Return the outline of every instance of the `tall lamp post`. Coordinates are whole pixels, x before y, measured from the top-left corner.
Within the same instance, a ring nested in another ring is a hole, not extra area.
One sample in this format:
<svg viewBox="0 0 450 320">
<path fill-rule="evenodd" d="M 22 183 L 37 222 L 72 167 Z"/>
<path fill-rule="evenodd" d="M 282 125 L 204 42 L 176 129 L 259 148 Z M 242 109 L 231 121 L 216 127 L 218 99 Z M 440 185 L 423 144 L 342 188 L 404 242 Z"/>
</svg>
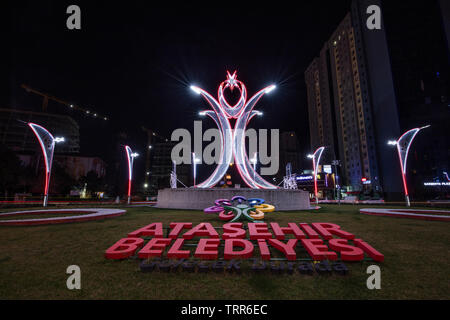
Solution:
<svg viewBox="0 0 450 320">
<path fill-rule="evenodd" d="M 45 168 L 45 182 L 44 193 L 43 206 L 47 208 L 48 202 L 48 195 L 51 173 L 52 165 L 55 143 L 64 142 L 66 138 L 62 137 L 54 137 L 48 130 L 41 126 L 37 124 L 31 122 L 27 124 L 31 129 L 37 138 L 39 142 L 44 158 Z"/>
<path fill-rule="evenodd" d="M 319 203 L 318 199 L 318 195 L 317 176 L 317 172 L 320 161 L 321 156 L 325 148 L 326 147 L 320 147 L 313 153 L 315 154 L 310 154 L 309 153 L 308 158 L 311 158 L 313 161 L 313 168 L 314 174 L 313 172 L 314 178 L 314 191 L 317 205 Z"/>
<path fill-rule="evenodd" d="M 128 198 L 127 203 L 130 204 L 131 202 L 131 193 L 132 175 L 134 158 L 138 157 L 140 155 L 137 153 L 133 153 L 131 149 L 127 144 L 125 147 L 127 158 L 128 166 L 129 170 L 128 189 L 128 194 L 127 192 Z"/>
<path fill-rule="evenodd" d="M 413 140 L 419 131 L 423 129 L 427 128 L 431 125 L 421 127 L 412 129 L 407 131 L 397 140 L 388 140 L 388 145 L 396 146 L 400 162 L 404 190 L 406 203 L 407 207 L 410 207 L 410 202 L 406 179 L 406 170 L 408 153 Z"/>
<path fill-rule="evenodd" d="M 193 169 L 193 186 L 195 189 L 196 185 L 196 167 L 197 163 L 201 162 L 200 161 L 200 159 L 195 156 L 195 152 L 192 153 Z"/>
</svg>

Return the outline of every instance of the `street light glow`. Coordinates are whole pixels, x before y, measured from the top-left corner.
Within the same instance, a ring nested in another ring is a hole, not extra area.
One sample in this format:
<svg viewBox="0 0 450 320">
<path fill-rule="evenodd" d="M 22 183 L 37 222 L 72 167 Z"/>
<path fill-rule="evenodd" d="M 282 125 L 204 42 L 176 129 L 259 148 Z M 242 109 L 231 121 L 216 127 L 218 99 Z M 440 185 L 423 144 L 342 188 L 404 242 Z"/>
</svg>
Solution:
<svg viewBox="0 0 450 320">
<path fill-rule="evenodd" d="M 395 140 L 390 140 L 386 143 L 389 145 L 390 145 L 394 146 L 397 145 L 397 141 Z"/>
<path fill-rule="evenodd" d="M 201 89 L 193 85 L 191 85 L 190 88 L 191 90 L 198 94 L 201 94 Z"/>
<path fill-rule="evenodd" d="M 55 137 L 54 141 L 57 143 L 64 142 L 65 142 L 65 138 L 63 137 Z"/>
</svg>

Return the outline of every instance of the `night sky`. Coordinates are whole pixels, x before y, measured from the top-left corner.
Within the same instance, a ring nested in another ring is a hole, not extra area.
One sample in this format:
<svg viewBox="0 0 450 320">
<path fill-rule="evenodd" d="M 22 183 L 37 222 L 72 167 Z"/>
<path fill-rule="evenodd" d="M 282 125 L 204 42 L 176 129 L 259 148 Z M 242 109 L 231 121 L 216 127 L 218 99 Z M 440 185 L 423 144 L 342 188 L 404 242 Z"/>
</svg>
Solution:
<svg viewBox="0 0 450 320">
<path fill-rule="evenodd" d="M 295 4 L 278 2 L 274 5 L 261 2 L 220 2 L 216 7 L 193 2 L 168 2 L 166 6 L 157 6 L 148 1 L 111 2 L 106 1 L 15 1 L 11 8 L 14 12 L 11 16 L 10 76 L 7 107 L 40 110 L 42 98 L 28 93 L 20 87 L 22 83 L 110 117 L 109 123 L 71 111 L 61 105 L 49 102 L 49 112 L 71 114 L 80 124 L 82 155 L 103 155 L 111 145 L 107 143 L 119 132 L 127 132 L 129 144 L 145 147 L 145 134 L 141 129 L 142 124 L 169 138 L 172 131 L 177 128 L 192 129 L 194 120 L 199 120 L 198 111 L 207 108 L 206 103 L 188 89 L 192 82 L 215 94 L 221 81 L 225 80 L 227 70 L 238 72 L 238 78 L 245 83 L 250 96 L 270 83 L 277 83 L 277 90 L 260 101 L 256 109 L 264 111 L 263 117 L 252 121 L 251 125 L 260 128 L 274 128 L 297 131 L 302 147 L 309 148 L 309 132 L 307 118 L 307 100 L 303 72 L 350 8 L 350 1 L 313 1 Z M 66 25 L 66 7 L 75 3 L 81 7 L 81 30 L 67 30 Z"/>
</svg>

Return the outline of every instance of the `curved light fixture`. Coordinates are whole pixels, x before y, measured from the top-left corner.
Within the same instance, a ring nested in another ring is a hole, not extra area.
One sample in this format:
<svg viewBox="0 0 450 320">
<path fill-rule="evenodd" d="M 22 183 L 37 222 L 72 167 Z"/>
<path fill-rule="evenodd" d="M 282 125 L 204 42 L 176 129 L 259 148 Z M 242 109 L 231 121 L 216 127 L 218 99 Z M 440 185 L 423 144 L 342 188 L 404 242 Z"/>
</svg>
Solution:
<svg viewBox="0 0 450 320">
<path fill-rule="evenodd" d="M 45 180 L 44 195 L 43 206 L 46 207 L 48 203 L 48 195 L 52 164 L 55 145 L 55 139 L 49 131 L 43 127 L 37 124 L 31 122 L 27 124 L 32 130 L 38 140 L 44 157 L 45 171 Z"/>
<path fill-rule="evenodd" d="M 132 178 L 133 166 L 134 158 L 138 157 L 140 155 L 137 153 L 133 153 L 131 149 L 127 144 L 125 147 L 126 155 L 127 155 L 128 171 L 128 190 L 127 194 L 128 198 L 127 203 L 130 204 L 131 202 L 131 190 Z"/>
<path fill-rule="evenodd" d="M 400 162 L 401 169 L 402 173 L 402 178 L 405 196 L 406 205 L 410 208 L 410 202 L 409 195 L 407 187 L 406 174 L 407 159 L 410 147 L 415 137 L 420 130 L 430 127 L 430 125 L 416 128 L 407 131 L 397 140 L 395 144 L 393 142 L 395 141 L 389 141 L 388 144 L 397 146 L 397 150 Z"/>
<path fill-rule="evenodd" d="M 268 182 L 259 175 L 256 172 L 249 160 L 245 148 L 245 133 L 246 127 L 251 118 L 256 115 L 262 115 L 262 112 L 252 110 L 256 104 L 263 95 L 272 91 L 277 87 L 275 85 L 271 85 L 259 91 L 247 101 L 247 90 L 243 82 L 237 80 L 236 70 L 232 75 L 227 70 L 227 80 L 221 83 L 218 90 L 218 98 L 217 100 L 206 91 L 194 85 L 190 86 L 191 90 L 202 95 L 205 100 L 210 104 L 213 110 L 203 111 L 199 115 L 207 115 L 214 120 L 219 129 L 221 140 L 221 154 L 219 158 L 219 164 L 211 175 L 204 181 L 196 186 L 200 188 L 207 188 L 215 186 L 225 174 L 232 161 L 232 157 L 234 157 L 234 162 L 243 180 L 249 187 L 257 189 L 276 189 L 278 187 Z M 230 105 L 224 95 L 225 88 L 231 90 L 238 89 L 240 96 L 235 105 Z M 235 128 L 231 129 L 230 119 L 236 119 Z"/>
</svg>

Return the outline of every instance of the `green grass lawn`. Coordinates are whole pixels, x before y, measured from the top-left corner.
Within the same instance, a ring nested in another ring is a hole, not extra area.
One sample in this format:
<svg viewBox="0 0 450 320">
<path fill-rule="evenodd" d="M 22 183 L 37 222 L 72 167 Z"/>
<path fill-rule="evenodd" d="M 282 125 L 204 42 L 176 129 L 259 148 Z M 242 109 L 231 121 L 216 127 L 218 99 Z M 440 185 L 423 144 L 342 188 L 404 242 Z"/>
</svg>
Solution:
<svg viewBox="0 0 450 320">
<path fill-rule="evenodd" d="M 56 225 L 25 227 L 0 227 L 0 299 L 450 299 L 450 260 L 449 256 L 450 234 L 450 223 L 361 215 L 358 210 L 363 206 L 341 205 L 323 205 L 319 211 L 280 212 L 268 215 L 264 222 L 277 222 L 282 226 L 290 222 L 332 222 L 361 238 L 385 255 L 385 261 L 378 264 L 381 268 L 381 290 L 368 290 L 366 286 L 366 269 L 372 262 L 345 263 L 350 270 L 349 275 L 311 276 L 297 274 L 291 275 L 274 275 L 269 272 L 259 275 L 244 271 L 241 275 L 211 273 L 207 274 L 140 272 L 138 260 L 113 261 L 104 259 L 104 251 L 128 233 L 153 222 L 163 222 L 166 227 L 171 222 L 210 222 L 215 226 L 223 226 L 216 215 L 207 215 L 200 211 L 169 210 L 144 207 L 126 208 L 127 213 L 119 217 L 98 221 Z M 71 290 L 66 289 L 66 268 L 73 264 L 80 266 L 82 290 Z"/>
</svg>

